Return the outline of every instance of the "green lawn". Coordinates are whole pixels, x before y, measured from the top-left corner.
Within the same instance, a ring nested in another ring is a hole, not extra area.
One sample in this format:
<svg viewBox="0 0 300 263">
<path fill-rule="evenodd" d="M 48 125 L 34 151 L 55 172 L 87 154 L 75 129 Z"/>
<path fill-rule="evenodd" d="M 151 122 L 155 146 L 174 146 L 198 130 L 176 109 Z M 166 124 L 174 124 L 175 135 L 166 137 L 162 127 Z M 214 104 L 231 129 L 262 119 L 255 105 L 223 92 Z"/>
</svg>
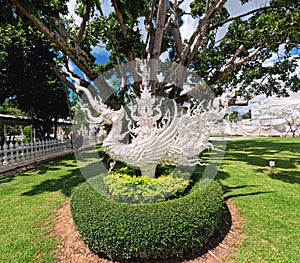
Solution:
<svg viewBox="0 0 300 263">
<path fill-rule="evenodd" d="M 61 160 L 53 161 L 26 172 L 6 177 L 0 177 L 0 263 L 13 262 L 23 263 L 30 262 L 55 262 L 54 251 L 57 242 L 54 237 L 50 235 L 53 225 L 53 219 L 57 208 L 59 208 L 70 194 L 71 189 L 83 180 L 72 155 Z"/>
<path fill-rule="evenodd" d="M 227 143 L 227 152 L 218 177 L 223 185 L 225 192 L 225 197 L 233 199 L 237 206 L 240 213 L 244 218 L 244 224 L 243 231 L 246 237 L 241 245 L 239 253 L 236 257 L 238 262 L 265 262 L 300 263 L 300 138 L 270 138 L 268 139 L 260 139 L 248 141 L 236 141 Z M 269 160 L 275 160 L 276 165 L 272 170 L 269 166 Z"/>
<path fill-rule="evenodd" d="M 234 200 L 240 213 L 244 217 L 243 230 L 246 237 L 240 246 L 240 251 L 235 256 L 237 262 L 285 262 L 300 262 L 300 237 L 299 233 L 300 219 L 300 138 L 271 138 L 263 139 L 227 142 L 227 150 L 224 161 L 219 173 L 218 178 L 224 187 L 225 197 Z M 0 178 L 0 262 L 48 262 L 55 262 L 54 251 L 56 244 L 55 238 L 49 234 L 53 226 L 53 219 L 57 210 L 70 195 L 71 189 L 83 181 L 81 174 L 74 159 L 70 156 L 61 160 L 53 161 L 26 172 L 13 175 L 8 177 Z M 276 166 L 272 169 L 268 166 L 270 160 L 276 160 Z"/>
</svg>

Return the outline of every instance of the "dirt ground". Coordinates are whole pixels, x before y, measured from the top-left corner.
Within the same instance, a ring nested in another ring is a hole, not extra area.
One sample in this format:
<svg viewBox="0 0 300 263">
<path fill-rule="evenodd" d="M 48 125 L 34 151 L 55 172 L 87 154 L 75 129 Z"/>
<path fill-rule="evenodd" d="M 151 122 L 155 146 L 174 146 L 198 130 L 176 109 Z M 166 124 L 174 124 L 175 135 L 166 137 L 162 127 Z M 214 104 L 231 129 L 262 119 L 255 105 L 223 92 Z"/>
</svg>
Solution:
<svg viewBox="0 0 300 263">
<path fill-rule="evenodd" d="M 238 249 L 239 244 L 243 237 L 241 233 L 242 218 L 238 213 L 235 205 L 232 200 L 226 200 L 226 208 L 221 222 L 222 227 L 217 230 L 212 237 L 203 251 L 199 251 L 198 255 L 185 255 L 184 259 L 173 258 L 162 261 L 150 261 L 150 263 L 158 262 L 173 263 L 205 263 L 234 262 L 232 256 Z M 64 263 L 112 263 L 113 261 L 98 256 L 91 252 L 81 239 L 79 234 L 74 225 L 70 212 L 70 201 L 68 201 L 57 211 L 57 215 L 55 219 L 55 226 L 52 234 L 59 240 L 59 243 L 56 254 L 57 262 Z M 129 263 L 130 261 L 123 261 Z"/>
</svg>

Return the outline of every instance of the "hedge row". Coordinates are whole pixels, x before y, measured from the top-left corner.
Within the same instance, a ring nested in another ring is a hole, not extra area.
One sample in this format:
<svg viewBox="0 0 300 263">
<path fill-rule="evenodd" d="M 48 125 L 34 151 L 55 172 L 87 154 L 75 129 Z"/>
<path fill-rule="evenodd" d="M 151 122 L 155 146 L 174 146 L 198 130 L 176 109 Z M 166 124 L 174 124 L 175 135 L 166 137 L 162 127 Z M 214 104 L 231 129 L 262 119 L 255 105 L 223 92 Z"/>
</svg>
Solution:
<svg viewBox="0 0 300 263">
<path fill-rule="evenodd" d="M 182 256 L 187 253 L 199 251 L 209 239 L 221 217 L 223 209 L 223 199 L 221 187 L 218 183 L 212 182 L 204 190 L 200 190 L 197 183 L 193 188 L 186 196 L 176 199 L 163 202 L 144 204 L 128 204 L 116 202 L 100 194 L 86 182 L 74 189 L 72 193 L 71 210 L 72 216 L 76 226 L 85 242 L 95 253 L 99 254 L 103 253 L 113 260 L 128 259 L 130 258 L 139 261 L 152 258 L 166 258 L 174 256 Z"/>
</svg>

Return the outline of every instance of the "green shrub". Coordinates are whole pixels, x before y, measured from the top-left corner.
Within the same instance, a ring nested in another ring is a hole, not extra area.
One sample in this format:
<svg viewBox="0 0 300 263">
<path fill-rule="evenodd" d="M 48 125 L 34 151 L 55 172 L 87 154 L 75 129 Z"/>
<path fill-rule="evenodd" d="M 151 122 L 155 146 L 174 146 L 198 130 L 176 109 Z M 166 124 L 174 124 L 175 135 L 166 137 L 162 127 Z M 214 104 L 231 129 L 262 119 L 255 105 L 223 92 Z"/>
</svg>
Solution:
<svg viewBox="0 0 300 263">
<path fill-rule="evenodd" d="M 220 220 L 223 209 L 223 199 L 221 187 L 217 182 L 211 182 L 205 189 L 201 190 L 198 184 L 195 184 L 189 193 L 183 197 L 163 202 L 144 204 L 131 204 L 119 203 L 112 200 L 96 191 L 90 184 L 85 183 L 76 188 L 72 193 L 71 210 L 74 222 L 86 244 L 97 254 L 103 253 L 113 260 L 127 259 L 136 260 L 139 262 L 153 258 L 166 258 L 174 256 L 181 256 L 187 253 L 199 251 L 206 243 Z"/>
<path fill-rule="evenodd" d="M 139 204 L 140 203 L 148 203 L 152 202 L 164 201 L 165 199 L 175 195 L 179 195 L 185 191 L 191 181 L 189 178 L 191 174 L 187 173 L 184 173 L 178 170 L 172 171 L 169 175 L 163 174 L 157 178 L 151 178 L 147 176 L 135 176 L 126 166 L 113 172 L 107 175 L 103 178 L 104 183 L 107 187 L 109 194 L 114 200 L 118 202 L 133 203 Z"/>
</svg>

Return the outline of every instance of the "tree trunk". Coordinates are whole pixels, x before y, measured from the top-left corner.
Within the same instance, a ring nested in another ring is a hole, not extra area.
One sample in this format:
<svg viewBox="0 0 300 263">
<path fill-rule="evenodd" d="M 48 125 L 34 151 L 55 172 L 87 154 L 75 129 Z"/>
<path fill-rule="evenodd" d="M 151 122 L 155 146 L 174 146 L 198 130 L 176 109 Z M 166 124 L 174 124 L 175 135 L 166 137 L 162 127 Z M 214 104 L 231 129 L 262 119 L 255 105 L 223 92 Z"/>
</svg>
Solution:
<svg viewBox="0 0 300 263">
<path fill-rule="evenodd" d="M 54 139 L 57 139 L 57 135 L 58 123 L 58 119 L 56 115 L 54 122 L 55 127 L 54 130 Z"/>
<path fill-rule="evenodd" d="M 4 127 L 4 125 L 2 121 L 1 120 L 0 118 L 0 147 L 4 144 L 5 140 Z"/>
</svg>

